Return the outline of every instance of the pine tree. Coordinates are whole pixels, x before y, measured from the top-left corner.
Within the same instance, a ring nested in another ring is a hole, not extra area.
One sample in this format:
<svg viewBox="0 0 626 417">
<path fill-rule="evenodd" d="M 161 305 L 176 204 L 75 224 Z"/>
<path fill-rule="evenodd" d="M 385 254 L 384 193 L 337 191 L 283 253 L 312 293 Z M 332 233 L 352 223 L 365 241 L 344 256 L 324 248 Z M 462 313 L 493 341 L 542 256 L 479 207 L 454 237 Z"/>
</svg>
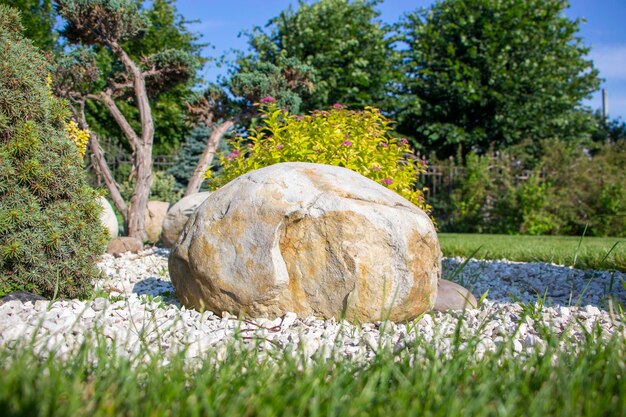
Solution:
<svg viewBox="0 0 626 417">
<path fill-rule="evenodd" d="M 19 13 L 6 5 L 0 5 L 0 110 L 0 295 L 17 290 L 24 290 L 45 296 L 78 297 L 90 293 L 92 281 L 100 275 L 95 263 L 104 248 L 107 237 L 99 218 L 101 210 L 95 191 L 88 186 L 79 150 L 67 137 L 65 126 L 69 114 L 65 103 L 53 97 L 47 83 L 48 63 L 31 41 L 23 37 Z"/>
</svg>

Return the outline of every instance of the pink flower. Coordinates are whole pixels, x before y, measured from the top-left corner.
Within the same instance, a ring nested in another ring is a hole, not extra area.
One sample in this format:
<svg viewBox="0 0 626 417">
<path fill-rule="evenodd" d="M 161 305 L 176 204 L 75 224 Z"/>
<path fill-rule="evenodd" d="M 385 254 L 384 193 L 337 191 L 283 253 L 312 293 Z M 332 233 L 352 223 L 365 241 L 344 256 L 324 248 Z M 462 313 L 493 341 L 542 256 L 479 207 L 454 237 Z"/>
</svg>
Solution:
<svg viewBox="0 0 626 417">
<path fill-rule="evenodd" d="M 387 148 L 388 146 L 388 144 L 384 142 L 380 142 L 379 145 L 384 148 Z"/>
<path fill-rule="evenodd" d="M 346 108 L 346 106 L 339 103 L 336 103 L 331 106 L 331 107 L 336 110 L 342 110 Z"/>
<path fill-rule="evenodd" d="M 353 145 L 353 144 L 350 140 L 347 140 L 343 141 L 341 145 L 347 147 L 349 147 Z"/>
<path fill-rule="evenodd" d="M 230 161 L 238 157 L 241 153 L 240 151 L 236 149 L 228 155 L 227 154 L 226 160 Z"/>
<path fill-rule="evenodd" d="M 276 102 L 276 100 L 274 97 L 270 96 L 267 96 L 260 99 L 260 104 L 268 104 Z"/>
<path fill-rule="evenodd" d="M 407 138 L 401 138 L 400 141 L 402 144 L 407 145 L 409 142 Z"/>
<path fill-rule="evenodd" d="M 383 185 L 388 185 L 386 186 L 393 184 L 393 180 L 390 178 L 386 178 L 380 181 Z"/>
<path fill-rule="evenodd" d="M 373 165 L 372 168 L 375 171 L 379 171 L 382 169 L 377 165 Z"/>
<path fill-rule="evenodd" d="M 284 148 L 284 145 L 280 144 L 278 144 L 274 147 L 278 150 L 280 150 Z"/>
</svg>

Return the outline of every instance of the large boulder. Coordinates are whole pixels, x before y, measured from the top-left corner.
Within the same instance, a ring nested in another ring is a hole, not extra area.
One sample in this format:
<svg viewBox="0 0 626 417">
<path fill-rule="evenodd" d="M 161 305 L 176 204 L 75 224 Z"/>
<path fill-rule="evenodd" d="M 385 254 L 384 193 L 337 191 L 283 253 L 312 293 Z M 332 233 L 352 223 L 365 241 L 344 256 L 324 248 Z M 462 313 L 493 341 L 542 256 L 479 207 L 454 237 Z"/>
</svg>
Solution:
<svg viewBox="0 0 626 417">
<path fill-rule="evenodd" d="M 110 237 L 113 238 L 118 236 L 118 221 L 114 211 L 111 205 L 106 198 L 100 196 L 99 201 L 103 209 L 100 218 L 102 224 L 109 232 Z"/>
<path fill-rule="evenodd" d="M 185 197 L 170 207 L 164 219 L 161 237 L 162 243 L 165 247 L 172 247 L 176 242 L 189 218 L 195 211 L 200 204 L 204 202 L 211 193 L 209 192 L 200 192 Z"/>
<path fill-rule="evenodd" d="M 435 229 L 427 214 L 400 196 L 379 184 L 345 168 L 307 163 L 282 163 L 247 173 L 214 192 L 196 211 L 187 223 L 169 258 L 170 276 L 182 305 L 217 312 L 274 317 L 293 311 L 302 316 L 345 317 L 350 320 L 363 322 L 387 319 L 398 321 L 414 318 L 434 306 L 441 269 L 441 253 Z"/>
<path fill-rule="evenodd" d="M 170 205 L 168 202 L 154 201 L 149 201 L 147 207 L 145 214 L 145 225 L 146 239 L 150 242 L 155 243 L 159 241 L 162 232 L 163 222 Z"/>
</svg>

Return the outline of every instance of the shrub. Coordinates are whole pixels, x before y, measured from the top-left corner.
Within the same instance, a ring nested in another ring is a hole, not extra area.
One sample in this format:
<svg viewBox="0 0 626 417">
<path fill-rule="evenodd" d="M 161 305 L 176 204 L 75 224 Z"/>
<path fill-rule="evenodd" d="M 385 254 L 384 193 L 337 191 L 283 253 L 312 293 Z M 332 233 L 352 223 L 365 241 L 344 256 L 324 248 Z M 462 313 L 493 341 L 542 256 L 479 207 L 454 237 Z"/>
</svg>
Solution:
<svg viewBox="0 0 626 417">
<path fill-rule="evenodd" d="M 463 176 L 455 182 L 449 195 L 437 199 L 435 215 L 442 230 L 448 232 L 491 233 L 504 233 L 580 235 L 584 232 L 588 235 L 601 236 L 626 236 L 626 172 L 623 168 L 626 163 L 626 147 L 620 142 L 598 145 L 593 149 L 586 149 L 580 145 L 557 140 L 548 140 L 541 143 L 541 159 L 533 162 L 534 167 L 529 166 L 521 149 L 512 149 L 497 155 L 492 154 L 480 156 L 470 153 L 466 158 Z"/>
<path fill-rule="evenodd" d="M 48 297 L 56 293 L 61 297 L 78 297 L 90 293 L 92 280 L 101 276 L 94 263 L 103 251 L 107 236 L 99 220 L 101 208 L 97 200 L 98 195 L 87 183 L 79 150 L 66 136 L 67 110 L 63 102 L 52 97 L 46 84 L 47 62 L 29 40 L 22 38 L 18 12 L 0 4 L 0 112 L 0 295 L 17 290 L 26 290 Z"/>
<path fill-rule="evenodd" d="M 292 115 L 276 106 L 272 98 L 268 97 L 262 100 L 267 106 L 261 106 L 262 123 L 246 137 L 236 137 L 231 144 L 233 150 L 229 155 L 219 157 L 224 170 L 219 174 L 214 176 L 211 170 L 207 171 L 207 176 L 211 189 L 218 188 L 235 178 L 247 172 L 281 162 L 308 162 L 341 166 L 359 173 L 396 192 L 427 212 L 430 212 L 430 207 L 424 200 L 423 191 L 415 186 L 417 175 L 425 170 L 425 165 L 413 155 L 406 139 L 397 139 L 390 135 L 390 121 L 383 116 L 378 109 L 367 107 L 362 111 L 347 110 L 344 106 L 337 104 L 327 111 L 316 111 L 306 116 Z"/>
</svg>

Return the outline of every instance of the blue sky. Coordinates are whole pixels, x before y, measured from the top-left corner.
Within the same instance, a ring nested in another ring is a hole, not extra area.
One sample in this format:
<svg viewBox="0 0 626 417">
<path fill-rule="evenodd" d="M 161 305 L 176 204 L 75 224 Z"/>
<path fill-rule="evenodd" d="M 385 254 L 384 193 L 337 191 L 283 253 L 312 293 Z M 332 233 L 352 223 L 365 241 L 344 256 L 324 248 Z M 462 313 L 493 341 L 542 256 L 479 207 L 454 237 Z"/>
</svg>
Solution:
<svg viewBox="0 0 626 417">
<path fill-rule="evenodd" d="M 571 7 L 565 14 L 571 18 L 583 18 L 587 21 L 581 25 L 580 35 L 591 49 L 590 56 L 604 81 L 601 86 L 608 91 L 609 113 L 612 118 L 620 117 L 626 120 L 626 27 L 626 0 L 570 0 Z M 211 44 L 214 49 L 207 50 L 205 55 L 217 57 L 231 49 L 246 49 L 246 38 L 237 36 L 241 31 L 256 26 L 264 26 L 269 19 L 276 16 L 290 5 L 297 7 L 298 0 L 178 0 L 176 4 L 179 11 L 187 20 L 198 19 L 199 23 L 189 25 L 190 30 L 203 34 L 203 41 Z M 430 0 L 385 0 L 379 7 L 382 21 L 395 22 L 404 13 L 422 7 L 428 7 L 434 2 Z M 213 80 L 225 70 L 213 67 L 206 67 L 204 74 L 207 80 Z M 594 109 L 599 109 L 601 105 L 600 92 L 584 103 Z"/>
</svg>

